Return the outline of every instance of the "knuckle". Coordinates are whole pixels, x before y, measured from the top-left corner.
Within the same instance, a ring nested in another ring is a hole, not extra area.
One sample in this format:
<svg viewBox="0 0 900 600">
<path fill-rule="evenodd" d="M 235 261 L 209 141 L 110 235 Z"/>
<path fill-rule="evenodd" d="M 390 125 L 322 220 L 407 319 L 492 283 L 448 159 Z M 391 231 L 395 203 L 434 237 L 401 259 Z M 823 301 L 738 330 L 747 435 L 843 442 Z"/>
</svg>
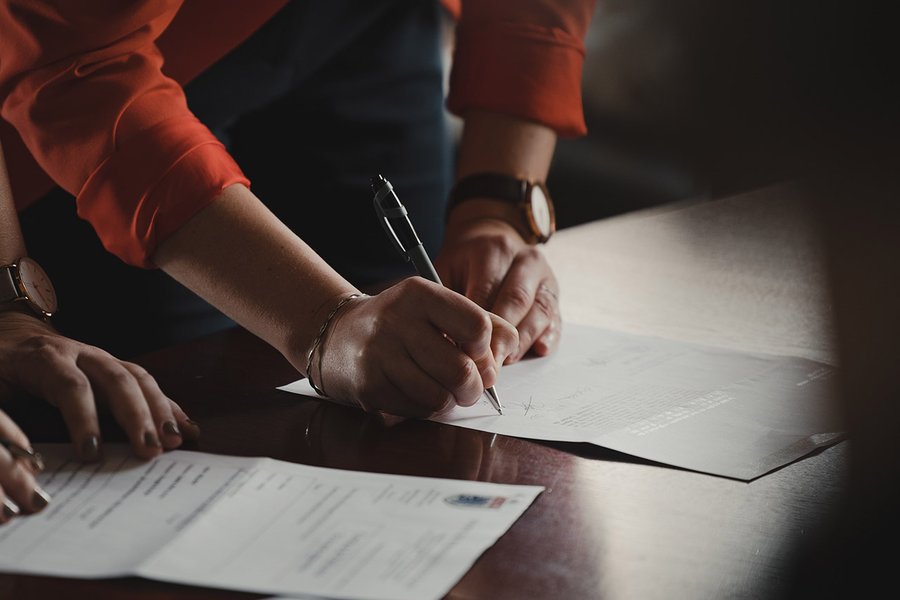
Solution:
<svg viewBox="0 0 900 600">
<path fill-rule="evenodd" d="M 536 336 L 536 332 L 534 328 L 535 327 L 527 326 L 522 328 L 519 332 L 518 344 L 520 348 L 526 349 L 530 348 Z"/>
<path fill-rule="evenodd" d="M 116 387 L 126 387 L 134 381 L 134 377 L 125 368 L 113 368 L 106 373 L 110 383 Z"/>
<path fill-rule="evenodd" d="M 409 293 L 422 293 L 428 291 L 430 288 L 427 281 L 422 277 L 407 277 L 398 284 L 404 292 L 404 294 Z"/>
<path fill-rule="evenodd" d="M 132 371 L 131 374 L 142 389 L 155 388 L 156 386 L 156 382 L 152 375 L 142 368 L 138 368 L 140 369 Z"/>
<path fill-rule="evenodd" d="M 487 280 L 477 282 L 472 289 L 472 299 L 478 304 L 483 305 L 486 301 L 492 297 L 499 285 L 498 281 L 494 279 L 489 279 Z"/>
<path fill-rule="evenodd" d="M 81 371 L 66 371 L 53 374 L 53 385 L 58 389 L 64 389 L 71 392 L 71 396 L 80 397 L 91 389 L 90 383 L 86 376 Z"/>
<path fill-rule="evenodd" d="M 527 247 L 519 251 L 519 258 L 531 262 L 536 262 L 543 261 L 544 257 L 540 250 L 533 246 L 527 246 Z"/>
<path fill-rule="evenodd" d="M 510 324 L 506 324 L 500 331 L 495 337 L 495 338 L 503 348 L 510 348 L 517 347 L 520 341 L 520 333 L 518 329 Z"/>
<path fill-rule="evenodd" d="M 549 292 L 548 294 L 538 294 L 535 298 L 534 306 L 546 317 L 549 319 L 554 315 L 555 311 Z"/>
<path fill-rule="evenodd" d="M 510 258 L 520 252 L 517 241 L 509 236 L 497 234 L 489 237 L 485 241 L 485 246 L 484 251 L 491 249 L 496 252 L 498 252 L 503 256 Z"/>
<path fill-rule="evenodd" d="M 472 341 L 486 339 L 490 339 L 493 329 L 493 325 L 489 313 L 482 310 L 472 311 L 472 317 L 469 326 L 468 335 Z"/>
<path fill-rule="evenodd" d="M 532 296 L 529 290 L 521 285 L 513 285 L 505 291 L 505 300 L 512 306 L 518 308 L 528 308 L 532 302 Z"/>
<path fill-rule="evenodd" d="M 140 378 L 149 377 L 149 373 L 140 365 L 135 363 L 124 361 L 120 361 L 121 365 L 136 378 Z"/>
</svg>

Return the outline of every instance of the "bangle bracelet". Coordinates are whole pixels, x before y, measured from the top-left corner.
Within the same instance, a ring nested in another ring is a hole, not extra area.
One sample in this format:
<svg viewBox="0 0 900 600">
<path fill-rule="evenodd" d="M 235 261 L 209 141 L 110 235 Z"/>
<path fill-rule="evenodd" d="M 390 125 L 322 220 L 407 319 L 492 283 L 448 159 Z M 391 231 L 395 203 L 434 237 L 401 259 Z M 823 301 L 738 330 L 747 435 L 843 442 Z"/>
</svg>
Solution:
<svg viewBox="0 0 900 600">
<path fill-rule="evenodd" d="M 328 315 L 324 320 L 320 328 L 318 333 L 311 346 L 307 356 L 307 361 L 306 376 L 312 388 L 321 396 L 326 396 L 325 392 L 314 382 L 312 374 L 312 367 L 313 357 L 316 351 L 324 340 L 327 329 L 332 320 L 339 310 L 352 299 L 365 296 L 365 294 L 357 293 L 352 293 L 342 299 Z"/>
</svg>

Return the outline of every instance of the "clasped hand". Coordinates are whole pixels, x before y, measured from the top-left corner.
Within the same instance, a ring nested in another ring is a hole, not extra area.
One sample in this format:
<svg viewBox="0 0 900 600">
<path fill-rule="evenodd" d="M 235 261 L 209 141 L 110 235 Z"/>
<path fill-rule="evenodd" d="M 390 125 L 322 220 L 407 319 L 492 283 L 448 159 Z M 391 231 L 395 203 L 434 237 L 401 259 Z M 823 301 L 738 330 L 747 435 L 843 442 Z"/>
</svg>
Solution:
<svg viewBox="0 0 900 600">
<path fill-rule="evenodd" d="M 445 284 L 517 327 L 518 346 L 507 359 L 506 364 L 517 362 L 530 351 L 539 356 L 544 356 L 553 352 L 558 345 L 561 329 L 561 316 L 559 304 L 559 287 L 556 277 L 540 248 L 528 244 L 509 223 L 497 218 L 481 218 L 455 224 L 448 229 L 443 248 L 436 261 L 436 267 Z"/>
</svg>

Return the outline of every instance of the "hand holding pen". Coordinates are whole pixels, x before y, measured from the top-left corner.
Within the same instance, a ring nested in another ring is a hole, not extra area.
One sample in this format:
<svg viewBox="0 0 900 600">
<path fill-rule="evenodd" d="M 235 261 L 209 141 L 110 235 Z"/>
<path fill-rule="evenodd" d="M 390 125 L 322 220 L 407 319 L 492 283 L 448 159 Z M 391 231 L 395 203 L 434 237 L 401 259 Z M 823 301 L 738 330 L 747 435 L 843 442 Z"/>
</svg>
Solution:
<svg viewBox="0 0 900 600">
<path fill-rule="evenodd" d="M 337 288 L 320 308 L 315 321 L 319 324 L 310 341 L 305 341 L 302 360 L 291 361 L 304 371 L 318 394 L 343 402 L 353 403 L 368 411 L 403 417 L 429 417 L 455 406 L 472 406 L 496 381 L 500 366 L 519 346 L 517 331 L 511 324 L 479 307 L 474 301 L 424 277 L 409 277 L 375 295 L 364 296 L 349 285 Z"/>
<path fill-rule="evenodd" d="M 375 209 L 387 234 L 403 258 L 411 262 L 420 276 L 439 285 L 443 285 L 436 271 L 412 225 L 406 210 L 394 192 L 390 183 L 382 175 L 378 175 L 372 179 Z M 490 403 L 498 413 L 502 415 L 502 407 L 499 397 L 492 383 L 486 383 L 484 393 Z M 502 365 L 503 360 L 498 360 L 497 366 Z M 493 377 L 497 377 L 495 367 Z M 453 340 L 453 336 L 446 336 Z"/>
</svg>

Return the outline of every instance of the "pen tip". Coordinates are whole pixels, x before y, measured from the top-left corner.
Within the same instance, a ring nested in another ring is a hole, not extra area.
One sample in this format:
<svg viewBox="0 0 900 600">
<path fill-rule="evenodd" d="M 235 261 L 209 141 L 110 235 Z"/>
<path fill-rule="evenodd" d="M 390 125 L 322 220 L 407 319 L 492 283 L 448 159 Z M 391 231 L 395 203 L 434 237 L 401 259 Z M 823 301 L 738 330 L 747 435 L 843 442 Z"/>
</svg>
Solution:
<svg viewBox="0 0 900 600">
<path fill-rule="evenodd" d="M 380 174 L 376 175 L 371 177 L 370 180 L 371 187 L 373 192 L 376 192 L 387 180 Z"/>
</svg>

